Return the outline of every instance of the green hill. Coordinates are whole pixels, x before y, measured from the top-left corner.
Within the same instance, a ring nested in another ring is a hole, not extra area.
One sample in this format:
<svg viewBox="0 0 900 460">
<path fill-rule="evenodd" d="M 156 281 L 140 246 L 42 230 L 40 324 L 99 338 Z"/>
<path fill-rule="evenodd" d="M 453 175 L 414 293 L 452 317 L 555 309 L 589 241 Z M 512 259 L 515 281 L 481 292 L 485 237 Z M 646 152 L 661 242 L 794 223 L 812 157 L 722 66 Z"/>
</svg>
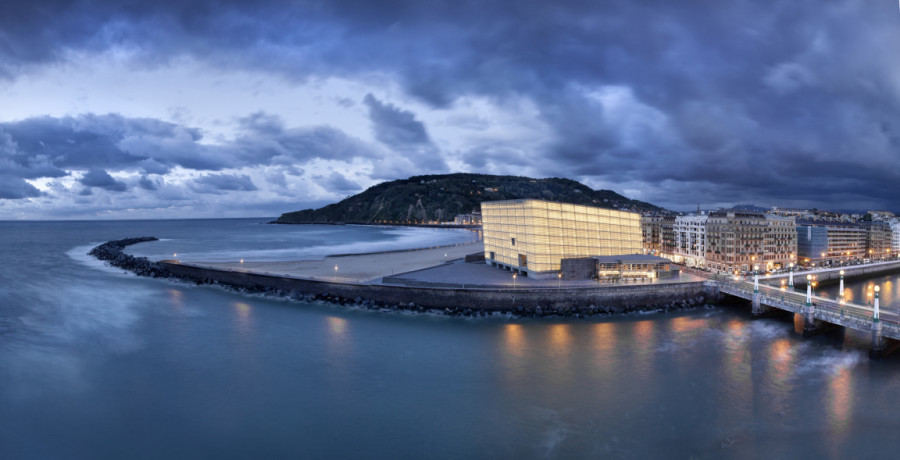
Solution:
<svg viewBox="0 0 900 460">
<path fill-rule="evenodd" d="M 561 178 L 534 179 L 525 177 L 459 173 L 443 175 L 422 175 L 378 184 L 361 193 L 318 209 L 309 209 L 282 214 L 274 223 L 355 223 L 452 221 L 456 215 L 480 210 L 480 202 L 485 201 L 530 198 L 640 212 L 668 212 L 663 209 L 648 203 L 629 199 L 610 190 L 594 190 L 576 181 Z"/>
</svg>

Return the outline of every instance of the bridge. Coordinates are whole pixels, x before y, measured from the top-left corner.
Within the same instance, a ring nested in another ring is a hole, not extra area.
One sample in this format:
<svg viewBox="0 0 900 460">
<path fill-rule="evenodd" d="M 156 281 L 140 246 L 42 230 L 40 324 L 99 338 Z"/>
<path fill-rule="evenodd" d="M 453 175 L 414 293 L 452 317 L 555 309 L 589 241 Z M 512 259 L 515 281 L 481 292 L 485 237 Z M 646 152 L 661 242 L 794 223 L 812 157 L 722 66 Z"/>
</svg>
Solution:
<svg viewBox="0 0 900 460">
<path fill-rule="evenodd" d="M 869 352 L 870 358 L 877 359 L 883 355 L 885 347 L 885 338 L 900 340 L 900 316 L 894 311 L 886 311 L 880 308 L 877 291 L 872 306 L 851 303 L 839 298 L 835 299 L 812 295 L 807 286 L 807 292 L 795 290 L 794 286 L 774 286 L 762 284 L 758 280 L 722 275 L 712 275 L 702 272 L 695 272 L 707 278 L 710 285 L 714 284 L 718 292 L 751 301 L 753 316 L 761 316 L 771 309 L 776 309 L 802 315 L 805 317 L 803 335 L 807 337 L 816 334 L 825 323 L 872 333 L 872 340 Z M 900 263 L 896 261 L 892 264 L 884 264 L 876 269 L 881 272 L 897 270 Z M 815 274 L 824 274 L 827 278 L 840 272 L 841 268 L 816 270 Z M 807 272 L 794 273 L 794 277 L 805 285 Z M 873 274 L 872 269 L 857 273 Z M 849 270 L 864 266 L 842 268 Z M 841 293 L 843 288 L 843 283 L 841 279 Z"/>
</svg>

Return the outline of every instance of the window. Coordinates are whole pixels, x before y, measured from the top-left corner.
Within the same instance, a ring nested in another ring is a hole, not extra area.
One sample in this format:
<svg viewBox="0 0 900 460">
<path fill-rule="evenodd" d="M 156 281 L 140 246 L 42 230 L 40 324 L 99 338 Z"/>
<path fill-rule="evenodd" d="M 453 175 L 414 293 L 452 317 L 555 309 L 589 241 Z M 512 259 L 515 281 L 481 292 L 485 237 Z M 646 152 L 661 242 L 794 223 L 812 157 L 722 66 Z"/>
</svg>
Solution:
<svg viewBox="0 0 900 460">
<path fill-rule="evenodd" d="M 516 245 L 516 240 L 515 238 L 511 238 L 511 245 L 514 246 Z"/>
</svg>

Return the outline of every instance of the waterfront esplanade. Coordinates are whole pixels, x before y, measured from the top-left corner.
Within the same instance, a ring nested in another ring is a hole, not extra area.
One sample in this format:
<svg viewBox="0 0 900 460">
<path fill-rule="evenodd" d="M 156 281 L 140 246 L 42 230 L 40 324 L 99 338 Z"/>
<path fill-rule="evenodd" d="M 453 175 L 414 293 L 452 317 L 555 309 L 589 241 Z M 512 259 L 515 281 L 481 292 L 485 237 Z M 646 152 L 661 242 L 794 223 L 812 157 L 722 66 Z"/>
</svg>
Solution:
<svg viewBox="0 0 900 460">
<path fill-rule="evenodd" d="M 485 257 L 488 264 L 527 276 L 538 278 L 557 278 L 562 258 L 572 258 L 642 253 L 641 223 L 639 214 L 589 206 L 570 204 L 531 199 L 485 202 L 481 203 Z"/>
</svg>

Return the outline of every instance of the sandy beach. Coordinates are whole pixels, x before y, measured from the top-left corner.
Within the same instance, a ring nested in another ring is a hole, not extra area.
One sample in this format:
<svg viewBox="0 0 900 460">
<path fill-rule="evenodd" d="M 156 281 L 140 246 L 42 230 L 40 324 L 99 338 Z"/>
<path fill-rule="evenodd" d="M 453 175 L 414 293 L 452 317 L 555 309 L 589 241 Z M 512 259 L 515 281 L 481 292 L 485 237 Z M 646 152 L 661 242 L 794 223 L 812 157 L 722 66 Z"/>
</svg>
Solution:
<svg viewBox="0 0 900 460">
<path fill-rule="evenodd" d="M 479 241 L 461 245 L 424 249 L 357 255 L 335 256 L 314 260 L 266 262 L 221 262 L 181 261 L 186 263 L 214 268 L 248 271 L 297 277 L 345 281 L 371 281 L 387 276 L 441 265 L 445 261 L 452 261 L 483 250 L 483 243 Z"/>
</svg>

